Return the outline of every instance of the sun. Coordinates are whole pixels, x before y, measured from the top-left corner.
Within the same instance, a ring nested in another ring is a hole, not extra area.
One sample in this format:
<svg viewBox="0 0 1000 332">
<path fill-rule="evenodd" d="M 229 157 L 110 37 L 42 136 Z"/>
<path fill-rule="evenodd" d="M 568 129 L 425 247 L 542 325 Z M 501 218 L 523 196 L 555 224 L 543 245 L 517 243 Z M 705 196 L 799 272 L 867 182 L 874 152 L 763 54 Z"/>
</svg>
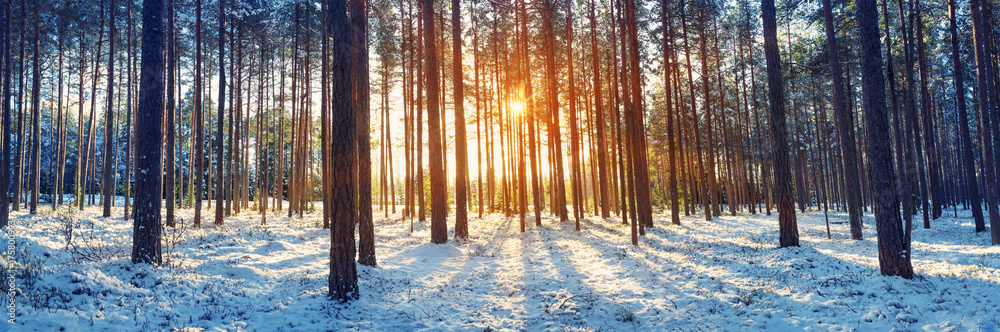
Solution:
<svg viewBox="0 0 1000 332">
<path fill-rule="evenodd" d="M 525 106 L 523 101 L 519 100 L 511 100 L 509 104 L 509 111 L 513 114 L 517 116 L 520 116 L 524 114 L 525 110 Z"/>
</svg>

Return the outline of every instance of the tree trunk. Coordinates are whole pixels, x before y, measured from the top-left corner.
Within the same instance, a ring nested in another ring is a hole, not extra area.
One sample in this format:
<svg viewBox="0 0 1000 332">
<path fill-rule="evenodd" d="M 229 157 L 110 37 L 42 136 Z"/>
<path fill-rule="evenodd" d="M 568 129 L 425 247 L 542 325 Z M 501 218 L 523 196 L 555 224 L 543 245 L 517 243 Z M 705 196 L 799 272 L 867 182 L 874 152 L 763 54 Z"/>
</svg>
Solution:
<svg viewBox="0 0 1000 332">
<path fill-rule="evenodd" d="M 217 114 L 216 157 L 216 169 L 215 198 L 216 200 L 214 224 L 218 225 L 223 225 L 224 209 L 224 199 L 226 191 L 225 183 L 224 156 L 223 125 L 225 110 L 226 83 L 225 68 L 225 4 L 226 0 L 219 0 L 218 22 L 218 45 L 219 77 Z"/>
<path fill-rule="evenodd" d="M 970 4 L 973 20 L 975 55 L 978 83 L 978 103 L 980 110 L 980 120 L 981 158 L 983 166 L 983 177 L 987 199 L 987 206 L 989 213 L 992 243 L 996 244 L 1000 243 L 1000 214 L 997 207 L 997 191 L 994 169 L 996 161 L 991 145 L 991 135 L 1000 135 L 1000 132 L 995 133 L 991 130 L 992 114 L 997 111 L 997 103 L 996 98 L 992 93 L 993 89 L 989 63 L 989 53 L 984 44 L 988 43 L 985 39 L 986 32 L 980 7 L 982 2 L 978 0 L 970 0 Z M 981 225 L 976 225 L 976 232 L 985 230 Z M 981 203 L 973 200 L 972 205 Z"/>
<path fill-rule="evenodd" d="M 1 131 L 3 132 L 2 141 L 2 155 L 0 155 L 0 163 L 6 167 L 0 167 L 0 228 L 6 228 L 9 222 L 9 210 L 10 201 L 9 194 L 11 171 L 10 167 L 5 165 L 10 165 L 10 152 L 12 144 L 11 125 L 11 116 L 12 110 L 10 106 L 12 60 L 10 52 L 11 46 L 10 38 L 11 6 L 11 1 L 3 1 L 2 8 L 3 19 L 1 24 L 3 29 L 2 36 L 3 53 L 1 54 L 3 61 L 3 69 L 2 73 L 3 85 L 2 95 L 0 99 L 3 114 Z"/>
<path fill-rule="evenodd" d="M 938 174 L 939 160 L 935 144 L 935 133 L 932 116 L 931 98 L 928 88 L 929 65 L 925 48 L 921 5 L 919 0 L 915 0 L 916 14 L 915 18 L 918 61 L 918 67 L 920 75 L 920 93 L 924 147 L 924 156 L 918 156 L 925 160 L 928 183 L 924 185 L 927 193 L 923 196 L 924 210 L 924 228 L 930 228 L 929 218 L 938 218 L 941 214 L 942 196 Z M 932 206 L 928 206 L 928 199 L 932 200 Z M 928 219 L 928 212 L 931 213 Z"/>
<path fill-rule="evenodd" d="M 833 84 L 833 103 L 835 115 L 835 119 L 842 156 L 841 160 L 845 174 L 845 184 L 851 236 L 853 240 L 863 240 L 861 215 L 860 180 L 857 166 L 852 115 L 845 104 L 844 89 L 839 59 L 836 35 L 832 15 L 830 0 L 823 0 L 823 10 L 825 21 L 828 54 L 830 59 L 830 73 Z"/>
<path fill-rule="evenodd" d="M 966 93 L 956 93 L 956 101 L 959 119 L 958 124 L 961 136 L 959 137 L 961 165 L 965 182 L 966 195 L 967 199 L 976 203 L 971 205 L 971 209 L 976 227 L 985 226 L 981 202 L 982 201 L 976 177 L 975 166 L 973 160 L 973 150 L 966 104 Z M 964 82 L 965 76 L 960 56 L 955 7 L 955 0 L 949 0 L 949 29 L 951 40 L 951 52 L 954 77 L 955 91 L 966 91 Z"/>
<path fill-rule="evenodd" d="M 899 213 L 899 204 L 895 189 L 895 176 L 893 172 L 892 157 L 889 144 L 889 131 L 885 103 L 885 79 L 881 66 L 883 62 L 878 27 L 878 12 L 874 0 L 857 0 L 856 19 L 858 24 L 861 53 L 863 104 L 866 111 L 867 137 L 867 150 L 870 162 L 869 168 L 876 214 L 876 226 L 878 237 L 879 258 L 882 275 L 900 276 L 909 280 L 914 276 L 909 255 L 905 254 L 905 246 Z"/>
<path fill-rule="evenodd" d="M 166 218 L 165 223 L 167 227 L 175 227 L 174 215 L 175 203 L 175 171 L 174 167 L 176 158 L 174 153 L 176 128 L 175 121 L 175 76 L 177 65 L 175 52 L 176 50 L 174 0 L 166 0 L 167 20 L 166 34 L 167 54 L 166 103 L 166 130 L 165 165 L 171 165 L 166 170 L 164 174 L 164 185 L 166 196 Z"/>
<path fill-rule="evenodd" d="M 456 223 L 454 231 L 456 237 L 467 239 L 469 235 L 467 211 L 468 203 L 468 186 L 467 182 L 468 164 L 465 121 L 463 100 L 464 92 L 462 49 L 462 34 L 460 0 L 452 0 L 452 33 L 454 104 L 455 147 L 456 163 L 455 186 Z"/>
<path fill-rule="evenodd" d="M 34 7 L 35 15 L 34 57 L 33 61 L 32 86 L 32 109 L 31 138 L 32 139 L 30 173 L 32 177 L 29 180 L 31 193 L 29 213 L 36 214 L 39 197 L 40 171 L 40 149 L 41 133 L 40 129 L 41 107 L 41 91 L 40 48 L 41 38 L 40 23 L 41 19 L 40 14 L 40 5 L 36 3 Z"/>
<path fill-rule="evenodd" d="M 547 98 L 549 115 L 549 133 L 553 159 L 552 174 L 554 187 L 551 193 L 555 197 L 552 212 L 560 217 L 560 221 L 568 221 L 568 212 L 566 208 L 565 187 L 565 180 L 562 168 L 563 163 L 562 156 L 559 116 L 558 89 L 558 83 L 556 79 L 555 52 L 555 38 L 553 29 L 555 9 L 550 0 L 543 0 L 543 29 L 546 58 L 545 62 L 548 90 Z"/>
<path fill-rule="evenodd" d="M 330 146 L 332 185 L 331 201 L 335 203 L 331 208 L 331 231 L 329 296 L 336 300 L 345 301 L 359 298 L 357 270 L 355 262 L 354 227 L 357 216 L 357 206 L 355 202 L 357 174 L 356 113 L 353 103 L 352 88 L 352 48 L 351 27 L 346 16 L 347 10 L 345 0 L 329 0 L 328 23 L 329 34 L 331 38 L 331 116 L 332 124 L 330 128 L 331 142 Z"/>
<path fill-rule="evenodd" d="M 193 195 L 194 205 L 194 211 L 193 224 L 196 228 L 201 226 L 201 215 L 202 211 L 203 195 L 205 187 L 204 179 L 205 175 L 205 142 L 203 106 L 202 51 L 202 43 L 201 39 L 202 25 L 201 13 L 202 13 L 201 0 L 195 0 L 196 12 L 195 37 L 195 48 L 194 89 L 194 97 L 192 125 L 195 137 L 195 172 L 194 170 L 195 182 Z"/>
<path fill-rule="evenodd" d="M 353 35 L 352 54 L 352 86 L 354 111 L 357 115 L 357 130 L 356 134 L 358 147 L 358 189 L 359 237 L 359 263 L 369 266 L 376 266 L 376 260 L 374 242 L 374 228 L 372 220 L 370 135 L 369 134 L 369 82 L 368 63 L 367 0 L 350 0 L 350 17 Z"/>
<path fill-rule="evenodd" d="M 145 263 L 158 265 L 162 263 L 161 248 L 161 227 L 160 223 L 161 189 L 160 183 L 161 179 L 162 120 L 164 92 L 163 60 L 164 28 L 163 23 L 164 6 L 162 0 L 144 0 L 143 11 L 143 34 L 139 107 L 137 126 L 137 138 L 136 217 L 133 226 L 133 245 L 131 259 L 134 264 Z"/>
<path fill-rule="evenodd" d="M 775 174 L 774 193 L 778 200 L 780 243 L 781 247 L 798 246 L 798 234 L 794 203 L 792 196 L 791 172 L 788 157 L 788 150 L 783 91 L 780 64 L 780 59 L 778 51 L 774 0 L 762 0 L 762 18 L 764 27 L 765 47 L 765 57 L 767 66 L 769 106 L 773 152 L 772 156 Z"/>
<path fill-rule="evenodd" d="M 431 187 L 431 242 L 440 244 L 446 242 L 448 237 L 445 218 L 447 205 L 446 198 L 445 177 L 443 163 L 443 140 L 441 133 L 439 95 L 439 77 L 436 30 L 434 23 L 434 0 L 422 0 L 423 6 L 422 18 L 424 25 L 424 70 L 426 77 L 427 99 L 428 147 L 430 164 L 429 168 Z"/>
</svg>

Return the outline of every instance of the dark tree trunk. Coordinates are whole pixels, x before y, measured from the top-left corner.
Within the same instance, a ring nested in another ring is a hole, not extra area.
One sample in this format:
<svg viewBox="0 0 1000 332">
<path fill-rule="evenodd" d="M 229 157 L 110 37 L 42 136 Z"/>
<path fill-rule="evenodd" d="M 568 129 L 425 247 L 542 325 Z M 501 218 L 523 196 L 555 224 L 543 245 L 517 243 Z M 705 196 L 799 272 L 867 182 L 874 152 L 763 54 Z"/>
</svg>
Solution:
<svg viewBox="0 0 1000 332">
<path fill-rule="evenodd" d="M 857 165 L 852 115 L 845 104 L 844 89 L 839 59 L 836 35 L 832 15 L 830 0 L 823 0 L 823 10 L 825 22 L 827 41 L 827 47 L 830 59 L 830 73 L 833 83 L 833 103 L 835 115 L 835 123 L 837 129 L 842 158 L 841 159 L 844 171 L 845 189 L 849 218 L 851 237 L 855 240 L 861 240 L 863 236 L 862 231 L 860 187 L 860 180 Z"/>
<path fill-rule="evenodd" d="M 226 89 L 225 62 L 225 4 L 226 0 L 219 0 L 218 22 L 218 47 L 219 77 L 217 114 L 216 155 L 216 171 L 215 196 L 216 202 L 214 223 L 222 226 L 223 222 L 225 204 L 224 199 L 226 191 L 225 181 L 224 156 L 224 143 L 223 139 Z"/>
<path fill-rule="evenodd" d="M 976 177 L 975 166 L 973 160 L 973 150 L 966 104 L 965 85 L 964 81 L 965 77 L 960 56 L 955 7 L 955 0 L 949 0 L 949 29 L 951 40 L 951 48 L 955 90 L 964 93 L 955 93 L 959 120 L 958 126 L 960 131 L 959 144 L 962 172 L 964 177 L 967 199 L 976 203 L 971 205 L 975 226 L 985 225 L 981 202 L 982 201 Z"/>
<path fill-rule="evenodd" d="M 127 104 L 126 102 L 127 113 L 126 128 L 127 134 L 125 154 L 126 154 L 125 166 L 126 174 L 124 196 L 124 219 L 128 220 L 132 215 L 130 208 L 132 205 L 131 198 L 132 193 L 133 163 L 133 158 L 135 149 L 134 144 L 135 131 L 133 125 L 135 117 L 133 110 L 134 101 L 132 92 L 135 63 L 136 57 L 134 56 L 133 27 L 132 3 L 129 1 L 128 9 L 127 32 L 127 75 L 126 94 Z M 60 188 L 62 188 L 62 179 L 59 180 Z M 65 164 L 65 155 L 61 159 Z M 63 154 L 65 154 L 65 145 L 63 148 Z"/>
<path fill-rule="evenodd" d="M 635 201 L 636 205 L 636 211 L 640 224 L 646 226 L 652 226 L 652 214 L 651 199 L 646 147 L 644 117 L 644 107 L 642 99 L 642 92 L 639 49 L 637 26 L 636 7 L 634 1 L 628 0 L 625 4 L 625 18 L 627 29 L 627 41 L 629 45 L 630 72 L 631 112 L 631 132 L 632 136 L 631 153 L 631 160 L 633 164 Z"/>
<path fill-rule="evenodd" d="M 468 186 L 467 182 L 468 164 L 466 134 L 463 99 L 464 87 L 463 74 L 461 13 L 460 0 L 452 0 L 452 31 L 454 112 L 456 168 L 455 181 L 455 199 L 456 211 L 455 236 L 466 240 L 469 236 L 467 211 L 468 203 Z"/>
<path fill-rule="evenodd" d="M 137 124 L 137 138 L 136 215 L 133 225 L 133 246 L 131 257 L 132 263 L 162 264 L 160 236 L 161 232 L 161 182 L 162 117 L 164 102 L 163 52 L 164 40 L 164 5 L 162 0 L 144 0 L 143 9 L 143 22 L 139 108 Z"/>
<path fill-rule="evenodd" d="M 996 180 L 994 170 L 996 160 L 990 143 L 992 135 L 1000 135 L 990 130 L 992 115 L 996 110 L 996 97 L 992 95 L 992 85 L 989 71 L 990 67 L 985 37 L 984 24 L 980 6 L 981 0 L 970 0 L 970 4 L 973 21 L 976 66 L 977 70 L 977 83 L 978 103 L 980 111 L 980 124 L 981 155 L 984 184 L 983 188 L 986 194 L 990 223 L 992 244 L 1000 244 L 1000 213 L 998 213 Z M 976 228 L 977 233 L 986 229 L 977 223 Z M 981 203 L 973 200 L 972 205 Z"/>
<path fill-rule="evenodd" d="M 555 10 L 550 0 L 543 0 L 543 29 L 546 58 L 545 63 L 548 89 L 547 100 L 549 116 L 549 133 L 552 152 L 552 169 L 553 189 L 550 194 L 554 197 L 552 212 L 560 217 L 560 221 L 568 221 L 568 212 L 566 208 L 565 187 L 565 180 L 562 168 L 563 163 L 562 159 L 561 138 L 559 126 L 558 82 L 556 78 L 555 53 L 555 39 L 553 27 Z"/>
<path fill-rule="evenodd" d="M 166 0 L 167 12 L 167 26 L 166 39 L 167 46 L 166 111 L 166 128 L 165 165 L 175 165 L 175 157 L 174 150 L 176 129 L 175 124 L 175 76 L 177 64 L 175 53 L 176 49 L 175 42 L 175 32 L 174 24 L 175 20 L 174 7 L 174 0 Z M 174 215 L 175 203 L 175 175 L 174 166 L 166 167 L 164 175 L 164 187 L 166 195 L 166 218 L 165 223 L 167 227 L 175 227 Z"/>
<path fill-rule="evenodd" d="M 3 53 L 1 54 L 3 58 L 3 85 L 2 95 L 0 99 L 3 114 L 1 131 L 3 132 L 2 141 L 2 155 L 0 155 L 0 174 L 0 228 L 5 228 L 9 222 L 9 206 L 10 202 L 9 193 L 11 170 L 9 166 L 12 142 L 11 127 L 11 116 L 12 110 L 10 106 L 12 58 L 10 53 L 11 45 L 10 39 L 11 5 L 11 1 L 4 1 L 2 4 L 2 12 L 3 16 L 2 25 L 3 30 L 2 37 Z"/>
<path fill-rule="evenodd" d="M 18 112 L 17 126 L 15 136 L 17 143 L 14 147 L 14 164 L 11 166 L 16 169 L 11 189 L 13 192 L 12 211 L 20 211 L 23 176 L 23 157 L 25 145 L 24 122 L 24 105 L 25 59 L 26 39 L 25 35 L 27 19 L 21 19 L 20 25 L 18 79 L 18 91 L 17 104 Z M 26 0 L 20 0 L 20 17 L 26 18 Z M 82 204 L 80 209 L 83 209 Z"/>
<path fill-rule="evenodd" d="M 885 82 L 878 27 L 878 12 L 874 0 L 858 0 L 856 17 L 861 45 L 863 106 L 866 111 L 867 137 L 867 150 L 869 158 L 869 169 L 876 214 L 876 226 L 878 237 L 879 260 L 883 275 L 899 276 L 909 279 L 913 277 L 913 271 L 904 241 L 900 218 L 898 197 L 895 190 L 895 175 L 893 171 L 892 154 L 889 144 L 889 131 L 885 103 Z"/>
<path fill-rule="evenodd" d="M 359 232 L 359 263 L 369 266 L 376 266 L 376 260 L 374 242 L 374 233 L 372 217 L 371 180 L 371 165 L 369 123 L 370 114 L 369 109 L 369 82 L 368 49 L 367 45 L 368 35 L 367 0 L 350 0 L 350 15 L 353 36 L 352 53 L 352 66 L 353 110 L 357 115 L 357 127 L 358 163 L 358 194 Z M 304 160 L 300 169 L 304 171 Z"/>
<path fill-rule="evenodd" d="M 608 156 L 606 138 L 606 126 L 604 108 L 604 102 L 602 99 L 602 89 L 600 77 L 599 56 L 597 42 L 597 22 L 595 14 L 595 5 L 594 0 L 590 0 L 590 4 L 591 42 L 591 49 L 592 65 L 594 69 L 593 86 L 594 84 L 596 141 L 598 162 L 597 166 L 601 214 L 602 218 L 610 218 L 610 203 L 615 201 L 610 195 L 609 184 L 610 186 L 609 173 Z M 674 136 L 668 133 L 669 138 Z"/>
<path fill-rule="evenodd" d="M 63 89 L 64 85 L 63 81 L 64 49 L 65 30 L 67 25 L 66 20 L 58 18 L 58 51 L 59 55 L 58 66 L 58 91 L 57 104 L 56 137 L 56 155 L 53 167 L 54 175 L 53 173 L 54 180 L 52 194 L 52 207 L 54 212 L 58 209 L 58 205 L 62 204 L 63 184 L 63 176 L 65 169 L 65 150 L 66 136 L 65 121 L 63 105 Z M 5 131 L 8 129 L 0 129 Z M 2 143 L 7 141 L 0 141 Z"/>
<path fill-rule="evenodd" d="M 669 177 L 667 189 L 670 202 L 671 216 L 671 224 L 680 225 L 680 209 L 678 200 L 677 175 L 677 154 L 675 144 L 673 100 L 672 101 L 673 91 L 671 76 L 675 63 L 671 60 L 673 55 L 668 41 L 673 39 L 673 30 L 667 28 L 669 25 L 666 0 L 661 0 L 661 23 L 665 30 L 665 36 L 662 47 L 664 63 L 664 88 L 666 104 L 667 122 L 666 133 L 669 164 Z M 603 132 L 599 128 L 598 135 L 598 149 L 600 154 L 605 154 L 603 147 Z M 596 38 L 592 36 L 593 48 L 596 53 Z M 591 20 L 593 20 L 593 0 L 591 0 Z M 595 88 L 599 90 L 599 83 L 595 78 Z M 599 116 L 599 125 L 604 124 Z M 602 197 L 604 197 L 603 190 L 603 177 L 602 180 Z M 596 58 L 593 66 L 597 67 Z M 599 104 L 599 92 L 597 98 Z M 603 160 L 601 160 L 602 166 L 603 170 Z M 600 105 L 597 106 L 600 111 Z"/>
<path fill-rule="evenodd" d="M 353 198 L 357 193 L 357 160 L 356 127 L 355 118 L 357 114 L 353 106 L 352 87 L 352 35 L 347 16 L 346 0 L 328 0 L 328 26 L 331 45 L 331 66 L 330 70 L 331 94 L 331 118 L 333 122 L 330 127 L 331 181 L 331 201 L 335 203 L 331 208 L 331 232 L 329 294 L 332 299 L 343 301 L 357 299 L 359 295 L 357 269 L 355 261 L 354 226 L 357 219 L 357 207 Z"/>
<path fill-rule="evenodd" d="M 416 107 L 416 170 L 415 168 L 418 215 L 419 221 L 426 221 L 426 213 L 424 183 L 425 177 L 423 163 L 423 126 L 424 103 L 423 99 L 424 93 L 425 80 L 424 76 L 427 65 L 423 60 L 424 58 L 425 45 L 419 44 L 425 40 L 425 30 L 424 26 L 425 20 L 423 16 L 426 1 L 418 1 L 418 20 L 417 56 L 416 67 L 417 78 Z"/>
<path fill-rule="evenodd" d="M 204 162 L 205 156 L 204 117 L 203 112 L 202 81 L 202 49 L 201 34 L 202 30 L 201 7 L 201 0 L 195 0 L 195 8 L 196 6 L 195 43 L 194 96 L 192 126 L 195 137 L 194 155 L 195 153 L 195 172 L 194 170 L 195 181 L 193 194 L 194 206 L 194 210 L 193 225 L 200 228 L 204 188 L 205 166 Z"/>
<path fill-rule="evenodd" d="M 927 193 L 923 198 L 924 208 L 924 228 L 930 228 L 930 218 L 936 219 L 941 215 L 942 195 L 938 174 L 939 164 L 938 154 L 936 150 L 935 128 L 932 116 L 931 96 L 928 88 L 929 68 L 924 37 L 921 5 L 919 0 L 915 0 L 916 12 L 916 31 L 918 67 L 920 78 L 920 96 L 923 138 L 924 156 L 917 156 L 926 160 L 926 170 L 928 182 L 925 186 Z M 930 199 L 932 206 L 927 206 Z"/>
<path fill-rule="evenodd" d="M 322 31 L 321 36 L 322 40 L 321 45 L 321 112 L 320 116 L 321 126 L 321 143 L 322 191 L 323 207 L 322 211 L 323 215 L 322 228 L 329 229 L 330 225 L 330 217 L 331 207 L 333 203 L 330 196 L 332 190 L 330 178 L 331 174 L 331 164 L 329 147 L 330 139 L 329 99 L 330 95 L 329 88 L 329 75 L 330 71 L 329 54 L 329 24 L 328 20 L 329 16 L 329 1 L 321 1 L 321 17 Z M 266 209 L 261 209 L 262 217 L 266 216 Z"/>
<path fill-rule="evenodd" d="M 115 0 L 111 0 L 109 10 L 110 14 L 109 27 L 109 50 L 108 71 L 107 106 L 105 113 L 104 152 L 102 168 L 102 173 L 101 188 L 103 192 L 104 200 L 102 217 L 111 217 L 111 210 L 114 200 L 115 192 L 114 173 L 116 173 L 113 156 L 116 152 L 113 146 L 114 126 L 114 106 L 113 102 L 114 96 L 114 86 L 115 68 L 114 70 L 115 56 L 116 22 L 115 15 L 117 8 Z M 169 110 L 167 115 L 171 114 Z"/>
<path fill-rule="evenodd" d="M 446 198 L 445 177 L 443 163 L 443 139 L 441 135 L 439 92 L 440 83 L 439 79 L 436 30 L 434 23 L 434 0 L 422 0 L 423 6 L 422 10 L 424 49 L 424 68 L 427 92 L 427 105 L 428 147 L 430 164 L 429 168 L 431 187 L 431 242 L 440 244 L 447 241 L 448 235 L 446 221 Z M 423 187 L 417 189 L 422 191 Z"/>
<path fill-rule="evenodd" d="M 32 130 L 31 137 L 32 144 L 30 170 L 32 176 L 29 180 L 31 193 L 29 212 L 36 215 L 39 196 L 40 172 L 40 149 L 41 133 L 40 129 L 41 107 L 41 91 L 40 46 L 41 40 L 40 23 L 41 19 L 40 14 L 40 5 L 36 3 L 34 7 L 35 15 L 34 57 L 33 61 L 32 86 L 32 121 L 31 126 Z"/>
<path fill-rule="evenodd" d="M 779 56 L 778 51 L 774 0 L 762 0 L 762 16 L 764 28 L 765 46 L 765 56 L 767 69 L 772 142 L 773 149 L 772 154 L 774 169 L 774 194 L 778 202 L 780 238 L 780 247 L 798 246 L 798 234 L 796 218 L 794 207 L 792 179 L 789 161 L 785 114 L 785 109 Z"/>
</svg>

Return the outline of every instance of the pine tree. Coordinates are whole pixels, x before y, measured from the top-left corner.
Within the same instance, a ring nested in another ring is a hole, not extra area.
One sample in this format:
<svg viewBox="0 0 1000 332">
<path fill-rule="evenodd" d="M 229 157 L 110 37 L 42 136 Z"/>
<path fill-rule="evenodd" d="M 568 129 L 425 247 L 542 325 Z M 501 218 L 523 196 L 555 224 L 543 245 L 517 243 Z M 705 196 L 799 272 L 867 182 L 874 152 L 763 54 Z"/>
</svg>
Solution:
<svg viewBox="0 0 1000 332">
<path fill-rule="evenodd" d="M 357 114 L 357 130 L 356 134 L 358 147 L 358 180 L 359 246 L 359 263 L 369 266 L 377 265 L 374 243 L 374 227 L 372 219 L 371 178 L 371 163 L 369 123 L 370 113 L 369 103 L 370 97 L 368 55 L 368 17 L 367 0 L 351 0 L 349 4 L 353 39 L 352 58 L 353 111 Z"/>
<path fill-rule="evenodd" d="M 164 7 L 163 0 L 143 0 L 143 38 L 141 62 L 141 72 L 138 119 L 137 123 L 136 198 L 136 215 L 133 225 L 133 246 L 131 257 L 133 263 L 162 264 L 160 212 L 161 202 L 161 182 L 162 117 L 164 102 L 163 52 L 164 40 Z"/>
<path fill-rule="evenodd" d="M 216 155 L 215 196 L 216 202 L 214 223 L 221 226 L 223 223 L 226 188 L 226 173 L 224 167 L 224 145 L 223 136 L 224 128 L 223 124 L 225 111 L 226 83 L 225 50 L 225 6 L 226 0 L 218 0 L 219 4 L 218 17 L 218 45 L 219 77 L 217 114 Z"/>
<path fill-rule="evenodd" d="M 970 208 L 972 212 L 975 225 L 984 225 L 984 218 L 981 204 L 982 200 L 979 189 L 979 184 L 976 179 L 975 166 L 973 160 L 973 153 L 972 140 L 969 128 L 969 121 L 966 103 L 966 97 L 964 93 L 956 93 L 957 112 L 959 117 L 958 124 L 960 130 L 959 147 L 962 171 L 965 182 L 966 195 L 968 200 L 974 202 Z M 949 31 L 951 39 L 951 55 L 953 70 L 955 91 L 966 91 L 964 82 L 965 76 L 961 61 L 955 9 L 955 0 L 949 0 Z"/>
<path fill-rule="evenodd" d="M 869 170 L 872 186 L 873 200 L 875 204 L 876 226 L 878 237 L 879 258 L 882 274 L 902 277 L 909 279 L 914 277 L 909 255 L 906 251 L 899 213 L 899 202 L 895 190 L 896 186 L 891 153 L 889 143 L 889 131 L 885 103 L 885 79 L 881 66 L 883 62 L 878 27 L 878 12 L 874 0 L 858 0 L 856 11 L 861 51 L 863 106 L 866 111 L 867 139 L 867 146 L 870 163 Z"/>
<path fill-rule="evenodd" d="M 355 110 L 353 106 L 351 81 L 352 65 L 352 39 L 351 27 L 348 22 L 346 0 L 327 0 L 329 10 L 327 19 L 331 50 L 330 70 L 331 114 L 330 138 L 331 168 L 331 202 L 331 231 L 329 297 L 341 301 L 357 299 L 359 295 L 357 270 L 355 262 L 354 227 L 357 216 L 357 206 L 353 204 L 357 186 L 357 156 Z"/>
<path fill-rule="evenodd" d="M 113 102 L 114 90 L 114 82 L 115 72 L 114 68 L 116 29 L 116 23 L 115 14 L 117 7 L 115 0 L 111 0 L 109 11 L 109 47 L 107 99 L 107 106 L 105 112 L 104 153 L 102 167 L 102 174 L 101 187 L 104 198 L 103 211 L 103 217 L 111 217 L 111 207 L 114 201 L 115 189 L 113 174 L 116 170 L 113 159 L 113 155 L 116 154 L 113 146 L 114 120 L 114 106 Z"/>
<path fill-rule="evenodd" d="M 468 205 L 468 164 L 464 106 L 464 87 L 463 74 L 461 13 L 460 0 L 452 0 L 452 37 L 453 67 L 455 143 L 456 164 L 455 185 L 456 217 L 455 236 L 466 240 L 469 236 L 467 211 Z"/>
<path fill-rule="evenodd" d="M 9 222 L 9 212 L 10 206 L 9 191 L 11 174 L 10 163 L 11 148 L 12 144 L 11 125 L 11 116 L 12 110 L 10 105 L 12 60 L 10 52 L 12 44 L 10 40 L 11 5 L 11 1 L 4 1 L 1 8 L 3 17 L 2 23 L 2 40 L 3 50 L 1 55 L 3 60 L 2 75 L 2 96 L 0 96 L 0 109 L 3 113 L 2 117 L 2 136 L 0 136 L 2 147 L 0 147 L 0 165 L 4 165 L 0 169 L 0 228 L 6 228 Z"/>
<path fill-rule="evenodd" d="M 830 73 L 833 85 L 832 95 L 836 124 L 841 152 L 842 166 L 844 170 L 845 191 L 849 216 L 850 230 L 852 239 L 859 240 L 863 239 L 861 215 L 860 179 L 858 172 L 854 136 L 854 130 L 852 116 L 845 103 L 844 90 L 838 52 L 839 52 L 832 15 L 830 0 L 823 0 L 823 9 L 827 41 L 827 46 L 830 62 Z"/>
<path fill-rule="evenodd" d="M 791 182 L 791 172 L 788 157 L 788 149 L 783 88 L 777 42 L 777 33 L 774 0 L 762 0 L 761 11 L 764 28 L 765 46 L 765 57 L 767 66 L 769 109 L 771 123 L 772 147 L 772 156 L 775 175 L 774 194 L 778 200 L 780 243 L 781 247 L 798 246 L 798 232 L 793 197 L 793 188 Z"/>
<path fill-rule="evenodd" d="M 431 242 L 440 244 L 446 242 L 448 237 L 445 218 L 446 214 L 446 203 L 445 172 L 443 164 L 443 138 L 441 134 L 439 95 L 439 78 L 437 40 L 434 21 L 434 0 L 421 0 L 423 5 L 422 11 L 424 51 L 424 71 L 426 80 L 427 96 L 428 151 L 430 160 L 429 169 L 431 188 Z M 422 186 L 417 189 L 423 191 Z"/>
</svg>

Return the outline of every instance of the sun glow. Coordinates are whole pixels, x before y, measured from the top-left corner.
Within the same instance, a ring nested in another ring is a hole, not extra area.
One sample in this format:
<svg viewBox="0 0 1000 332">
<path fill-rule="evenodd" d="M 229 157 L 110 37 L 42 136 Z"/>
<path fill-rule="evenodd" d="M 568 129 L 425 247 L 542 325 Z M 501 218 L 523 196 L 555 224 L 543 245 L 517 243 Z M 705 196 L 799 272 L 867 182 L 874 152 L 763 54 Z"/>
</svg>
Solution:
<svg viewBox="0 0 1000 332">
<path fill-rule="evenodd" d="M 511 100 L 509 103 L 509 111 L 516 116 L 520 116 L 524 115 L 525 109 L 524 101 L 515 99 L 516 100 Z"/>
</svg>

